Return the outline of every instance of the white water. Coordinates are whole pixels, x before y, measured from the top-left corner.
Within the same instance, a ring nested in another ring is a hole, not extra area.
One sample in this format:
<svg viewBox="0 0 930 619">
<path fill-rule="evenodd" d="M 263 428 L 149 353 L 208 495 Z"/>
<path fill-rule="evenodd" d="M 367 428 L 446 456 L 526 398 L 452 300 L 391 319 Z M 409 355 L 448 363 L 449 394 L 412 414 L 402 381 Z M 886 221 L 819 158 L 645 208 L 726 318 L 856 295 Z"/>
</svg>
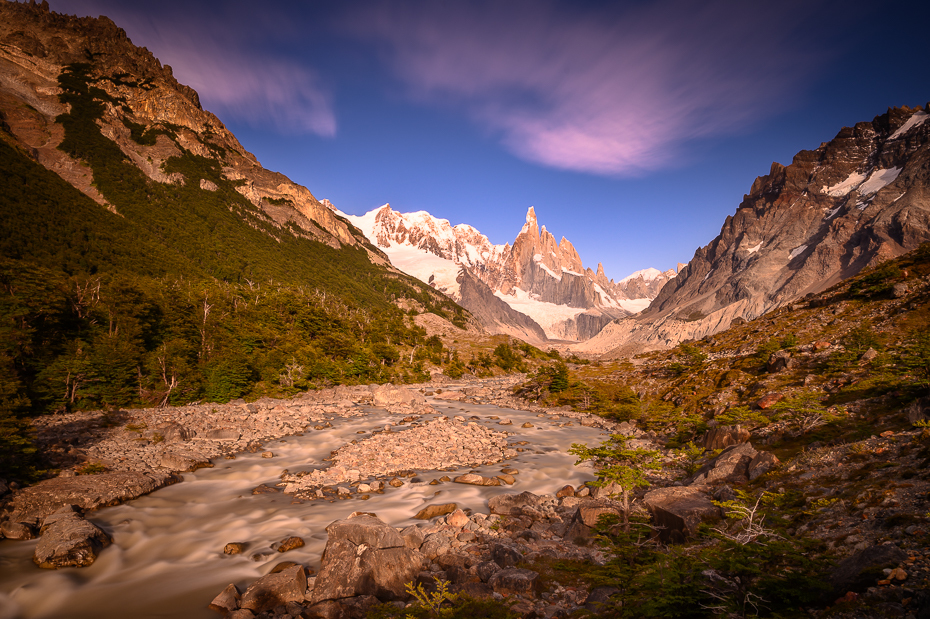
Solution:
<svg viewBox="0 0 930 619">
<path fill-rule="evenodd" d="M 564 452 L 573 441 L 594 445 L 604 438 L 602 431 L 574 424 L 569 427 L 555 427 L 556 421 L 530 413 L 484 405 L 435 401 L 430 403 L 442 415 L 479 415 L 489 427 L 514 433 L 510 441 L 530 440 L 516 459 L 474 469 L 492 477 L 507 465 L 519 469 L 514 486 L 482 487 L 451 483 L 432 486 L 428 482 L 448 473 L 419 472 L 420 482 L 407 481 L 402 488 L 387 487 L 383 495 L 372 494 L 369 500 L 314 501 L 300 502 L 283 493 L 252 495 L 250 490 L 260 484 L 275 485 L 283 469 L 294 471 L 323 466 L 322 459 L 350 440 L 365 437 L 357 431 L 371 431 L 399 419 L 375 408 L 367 417 L 333 420 L 333 428 L 266 444 L 276 457 L 264 460 L 259 454 L 240 454 L 236 460 L 215 460 L 215 467 L 186 474 L 183 482 L 125 504 L 90 513 L 88 518 L 112 534 L 114 541 L 89 568 L 39 570 L 31 561 L 36 542 L 0 541 L 0 619 L 62 617 L 78 619 L 102 618 L 217 617 L 206 605 L 230 582 L 243 588 L 282 561 L 296 561 L 319 571 L 319 561 L 326 539 L 325 526 L 357 510 L 371 511 L 393 526 L 405 526 L 417 522 L 411 517 L 426 504 L 456 502 L 461 507 L 487 513 L 487 500 L 495 494 L 528 491 L 551 494 L 567 483 L 575 485 L 594 478 L 590 468 L 573 466 L 575 459 Z M 305 547 L 282 554 L 271 551 L 270 544 L 292 535 L 303 537 Z M 230 542 L 249 542 L 243 555 L 225 556 L 222 548 Z M 487 418 L 493 415 L 513 419 L 513 426 L 502 427 Z M 274 555 L 257 563 L 249 558 L 257 552 Z M 519 428 L 525 420 L 534 424 L 535 428 Z"/>
</svg>

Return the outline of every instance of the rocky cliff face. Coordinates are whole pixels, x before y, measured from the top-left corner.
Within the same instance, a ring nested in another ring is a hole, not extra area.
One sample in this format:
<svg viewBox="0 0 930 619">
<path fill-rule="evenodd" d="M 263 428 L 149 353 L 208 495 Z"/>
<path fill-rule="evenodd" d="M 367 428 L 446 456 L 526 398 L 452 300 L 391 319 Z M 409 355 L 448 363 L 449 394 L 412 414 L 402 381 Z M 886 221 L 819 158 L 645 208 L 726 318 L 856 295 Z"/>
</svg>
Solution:
<svg viewBox="0 0 930 619">
<path fill-rule="evenodd" d="M 616 318 L 629 315 L 646 307 L 665 283 L 676 276 L 674 269 L 663 273 L 653 268 L 638 272 L 616 283 L 607 279 L 600 263 L 596 272 L 585 268 L 574 246 L 564 236 L 558 243 L 545 226 L 539 227 L 533 207 L 529 208 L 524 226 L 512 244 L 495 245 L 476 229 L 466 224 L 452 225 L 446 220 L 436 218 L 424 211 L 402 214 L 385 205 L 362 216 L 344 216 L 365 233 L 372 242 L 389 255 L 394 265 L 447 293 L 477 316 L 487 315 L 490 308 L 487 303 L 492 296 L 541 326 L 547 336 L 553 339 L 582 340 L 592 337 L 604 326 Z M 473 294 L 466 299 L 461 289 L 460 272 L 467 273 Z M 477 284 L 483 284 L 488 290 L 477 295 Z M 485 324 L 494 331 L 500 328 L 492 321 Z M 505 322 L 512 327 L 517 324 L 511 316 Z"/>
<path fill-rule="evenodd" d="M 224 178 L 238 182 L 238 189 L 267 219 L 279 228 L 293 224 L 306 236 L 334 247 L 368 245 L 367 241 L 305 189 L 282 175 L 264 169 L 215 115 L 202 109 L 197 92 L 175 80 L 170 66 L 161 64 L 147 49 L 134 46 L 124 31 L 107 18 L 81 18 L 49 12 L 47 1 L 37 5 L 3 1 L 0 5 L 0 121 L 4 135 L 10 136 L 28 155 L 100 203 L 114 210 L 95 187 L 91 171 L 58 148 L 64 137 L 64 129 L 55 119 L 70 108 L 60 101 L 59 77 L 66 66 L 87 63 L 92 84 L 109 101 L 98 122 L 104 135 L 117 144 L 125 156 L 153 180 L 162 183 L 184 182 L 180 175 L 165 174 L 161 164 L 183 151 L 220 160 Z M 383 263 L 383 257 L 371 247 L 372 260 Z M 209 181 L 203 180 L 202 186 L 209 189 Z"/>
<path fill-rule="evenodd" d="M 647 311 L 633 319 L 626 319 L 610 325 L 596 339 L 581 345 L 580 350 L 601 353 L 616 349 L 629 350 L 670 346 L 686 339 L 698 338 L 726 329 L 736 317 L 750 320 L 811 293 L 817 293 L 862 270 L 913 249 L 930 237 L 930 109 L 901 107 L 892 109 L 875 119 L 842 129 L 833 140 L 812 151 L 800 151 L 788 167 L 773 162 L 770 174 L 757 178 L 734 215 L 727 218 L 718 237 L 697 252 L 675 280 L 663 288 Z"/>
</svg>

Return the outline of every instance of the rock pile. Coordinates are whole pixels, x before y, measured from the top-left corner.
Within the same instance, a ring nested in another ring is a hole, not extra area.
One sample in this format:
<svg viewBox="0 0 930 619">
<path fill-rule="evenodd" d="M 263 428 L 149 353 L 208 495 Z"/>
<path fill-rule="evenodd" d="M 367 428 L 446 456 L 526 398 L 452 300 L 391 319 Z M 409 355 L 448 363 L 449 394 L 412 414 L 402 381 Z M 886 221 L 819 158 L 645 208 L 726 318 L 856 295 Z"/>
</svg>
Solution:
<svg viewBox="0 0 930 619">
<path fill-rule="evenodd" d="M 507 434 L 490 430 L 476 423 L 439 418 L 422 425 L 399 431 L 384 431 L 364 440 L 342 447 L 333 454 L 333 465 L 326 469 L 284 476 L 285 492 L 292 494 L 315 488 L 382 476 L 394 475 L 401 471 L 418 470 L 424 471 L 491 464 L 516 455 L 515 451 L 507 447 Z"/>
</svg>

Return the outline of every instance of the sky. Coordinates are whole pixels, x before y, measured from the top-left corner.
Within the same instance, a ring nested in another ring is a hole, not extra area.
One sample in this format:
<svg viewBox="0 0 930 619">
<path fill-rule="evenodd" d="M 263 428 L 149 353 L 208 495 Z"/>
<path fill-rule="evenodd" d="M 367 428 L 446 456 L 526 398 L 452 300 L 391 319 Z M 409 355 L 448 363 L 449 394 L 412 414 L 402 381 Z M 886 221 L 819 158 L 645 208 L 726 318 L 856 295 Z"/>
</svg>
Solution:
<svg viewBox="0 0 930 619">
<path fill-rule="evenodd" d="M 908 0 L 890 5 L 858 0 L 757 2 L 708 0 L 647 0 L 599 2 L 425 0 L 318 2 L 177 1 L 49 0 L 53 11 L 81 15 L 107 15 L 123 28 L 134 43 L 149 48 L 184 83 L 197 89 L 204 108 L 216 114 L 265 168 L 281 172 L 346 213 L 361 214 L 385 203 L 402 212 L 425 210 L 438 217 L 474 226 L 496 243 L 512 242 L 532 205 L 542 226 L 574 243 L 586 267 L 603 263 L 607 276 L 617 280 L 640 268 L 672 268 L 717 236 L 726 216 L 733 214 L 757 176 L 767 174 L 773 161 L 788 165 L 795 153 L 832 139 L 842 127 L 869 120 L 895 106 L 924 106 L 930 99 L 930 3 Z"/>
</svg>

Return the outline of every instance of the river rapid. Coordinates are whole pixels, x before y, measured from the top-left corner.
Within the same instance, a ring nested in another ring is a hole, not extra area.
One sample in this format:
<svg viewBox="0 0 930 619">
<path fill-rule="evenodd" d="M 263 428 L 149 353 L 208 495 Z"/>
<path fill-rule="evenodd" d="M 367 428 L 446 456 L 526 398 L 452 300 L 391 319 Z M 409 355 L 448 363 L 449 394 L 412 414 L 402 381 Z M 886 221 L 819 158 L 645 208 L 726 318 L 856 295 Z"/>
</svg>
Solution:
<svg viewBox="0 0 930 619">
<path fill-rule="evenodd" d="M 292 472 L 324 467 L 331 452 L 350 441 L 370 436 L 369 432 L 399 421 L 399 416 L 369 406 L 365 417 L 332 417 L 333 428 L 265 443 L 265 449 L 274 452 L 274 458 L 262 458 L 260 453 L 238 455 L 235 460 L 215 459 L 215 467 L 184 474 L 184 481 L 122 505 L 90 512 L 87 518 L 110 533 L 114 541 L 90 567 L 42 570 L 31 561 L 37 541 L 0 541 L 0 619 L 62 617 L 78 619 L 103 618 L 218 617 L 206 605 L 231 582 L 243 589 L 282 561 L 295 561 L 318 571 L 327 536 L 325 526 L 356 511 L 371 511 L 396 528 L 419 522 L 411 517 L 427 504 L 456 502 L 461 507 L 487 513 L 487 500 L 496 494 L 529 491 L 539 494 L 553 493 L 566 484 L 578 485 L 595 477 L 589 466 L 575 466 L 567 451 L 572 442 L 598 444 L 606 435 L 602 430 L 578 425 L 560 426 L 570 419 L 484 405 L 430 400 L 438 415 L 480 416 L 479 424 L 513 433 L 509 441 L 530 441 L 516 458 L 497 464 L 450 472 L 420 472 L 398 489 L 387 485 L 383 494 L 372 493 L 369 500 L 300 501 L 282 493 L 251 494 L 259 484 L 276 485 L 284 468 Z M 453 483 L 430 485 L 430 480 L 474 470 L 493 478 L 505 465 L 519 469 L 514 486 L 484 487 Z M 303 537 L 306 546 L 283 554 L 272 551 L 271 544 L 290 536 Z M 230 542 L 248 542 L 243 555 L 223 555 L 223 547 Z M 489 416 L 512 419 L 514 425 L 502 427 Z M 267 555 L 260 561 L 250 559 L 254 554 Z M 535 425 L 531 428 L 520 428 L 525 421 Z M 421 424 L 436 416 L 424 415 Z"/>
</svg>

